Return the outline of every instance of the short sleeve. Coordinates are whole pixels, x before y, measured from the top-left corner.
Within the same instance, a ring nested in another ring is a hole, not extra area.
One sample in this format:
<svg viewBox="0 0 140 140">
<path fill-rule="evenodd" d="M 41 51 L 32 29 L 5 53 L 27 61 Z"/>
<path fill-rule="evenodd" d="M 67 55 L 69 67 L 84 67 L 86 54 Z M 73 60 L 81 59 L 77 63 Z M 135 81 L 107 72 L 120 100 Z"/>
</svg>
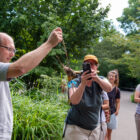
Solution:
<svg viewBox="0 0 140 140">
<path fill-rule="evenodd" d="M 68 88 L 78 87 L 80 83 L 80 79 L 79 78 L 75 78 L 77 79 L 74 79 L 69 82 L 68 83 Z"/>
<path fill-rule="evenodd" d="M 140 92 L 140 83 L 139 86 L 138 84 L 135 91 Z"/>
<path fill-rule="evenodd" d="M 109 100 L 107 93 L 104 91 L 102 91 L 102 99 L 105 100 Z"/>
<path fill-rule="evenodd" d="M 120 89 L 116 87 L 117 88 L 116 91 L 116 97 L 114 98 L 119 99 L 120 99 Z"/>
<path fill-rule="evenodd" d="M 4 63 L 0 62 L 0 81 L 8 81 L 7 78 L 7 74 L 8 68 L 10 65 L 10 63 Z"/>
</svg>

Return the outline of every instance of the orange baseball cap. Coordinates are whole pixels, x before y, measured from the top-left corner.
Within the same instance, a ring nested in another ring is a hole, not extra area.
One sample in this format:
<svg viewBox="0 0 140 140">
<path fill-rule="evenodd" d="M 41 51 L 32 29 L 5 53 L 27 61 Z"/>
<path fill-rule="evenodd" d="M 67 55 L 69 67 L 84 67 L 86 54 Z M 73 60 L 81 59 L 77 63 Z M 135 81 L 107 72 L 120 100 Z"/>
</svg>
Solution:
<svg viewBox="0 0 140 140">
<path fill-rule="evenodd" d="M 87 55 L 84 57 L 84 61 L 91 60 L 95 61 L 98 65 L 98 60 L 96 56 L 94 55 L 89 55 L 91 54 Z"/>
</svg>

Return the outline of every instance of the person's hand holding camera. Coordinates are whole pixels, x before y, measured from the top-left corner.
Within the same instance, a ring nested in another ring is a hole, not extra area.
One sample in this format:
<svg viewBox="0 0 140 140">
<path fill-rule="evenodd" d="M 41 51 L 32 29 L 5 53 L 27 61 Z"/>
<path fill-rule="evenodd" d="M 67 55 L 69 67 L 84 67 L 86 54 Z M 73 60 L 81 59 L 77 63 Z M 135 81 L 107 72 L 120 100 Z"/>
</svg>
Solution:
<svg viewBox="0 0 140 140">
<path fill-rule="evenodd" d="M 91 81 L 89 80 L 91 77 L 91 72 L 90 74 L 88 69 L 87 71 L 83 72 L 83 74 L 81 76 L 81 84 L 83 84 L 84 86 L 88 83 L 87 82 Z M 92 79 L 91 78 L 91 80 L 92 80 Z"/>
<path fill-rule="evenodd" d="M 96 81 L 98 78 L 97 71 L 95 70 L 91 70 L 91 76 L 93 81 Z"/>
</svg>

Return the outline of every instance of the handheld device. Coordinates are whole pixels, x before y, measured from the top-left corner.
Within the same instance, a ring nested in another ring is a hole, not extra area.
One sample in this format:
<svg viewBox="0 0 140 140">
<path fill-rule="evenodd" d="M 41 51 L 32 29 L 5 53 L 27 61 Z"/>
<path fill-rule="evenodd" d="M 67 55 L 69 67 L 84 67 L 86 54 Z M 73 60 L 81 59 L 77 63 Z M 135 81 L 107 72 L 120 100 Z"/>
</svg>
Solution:
<svg viewBox="0 0 140 140">
<path fill-rule="evenodd" d="M 87 74 L 91 73 L 91 69 L 90 64 L 91 63 L 85 62 L 83 64 L 83 72 L 87 71 L 88 69 L 89 72 Z M 91 78 L 87 79 L 89 80 L 93 79 Z"/>
</svg>

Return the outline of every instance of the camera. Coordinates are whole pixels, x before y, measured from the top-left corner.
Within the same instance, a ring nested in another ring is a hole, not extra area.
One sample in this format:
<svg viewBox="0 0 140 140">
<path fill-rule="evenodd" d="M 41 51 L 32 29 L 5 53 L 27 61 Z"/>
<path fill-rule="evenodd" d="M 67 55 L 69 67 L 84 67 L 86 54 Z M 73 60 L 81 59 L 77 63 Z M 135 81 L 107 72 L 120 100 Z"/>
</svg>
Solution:
<svg viewBox="0 0 140 140">
<path fill-rule="evenodd" d="M 87 74 L 91 73 L 91 69 L 90 64 L 91 63 L 85 62 L 83 64 L 83 72 L 87 71 L 88 69 L 89 72 Z M 91 78 L 87 79 L 89 80 L 93 79 Z"/>
</svg>

